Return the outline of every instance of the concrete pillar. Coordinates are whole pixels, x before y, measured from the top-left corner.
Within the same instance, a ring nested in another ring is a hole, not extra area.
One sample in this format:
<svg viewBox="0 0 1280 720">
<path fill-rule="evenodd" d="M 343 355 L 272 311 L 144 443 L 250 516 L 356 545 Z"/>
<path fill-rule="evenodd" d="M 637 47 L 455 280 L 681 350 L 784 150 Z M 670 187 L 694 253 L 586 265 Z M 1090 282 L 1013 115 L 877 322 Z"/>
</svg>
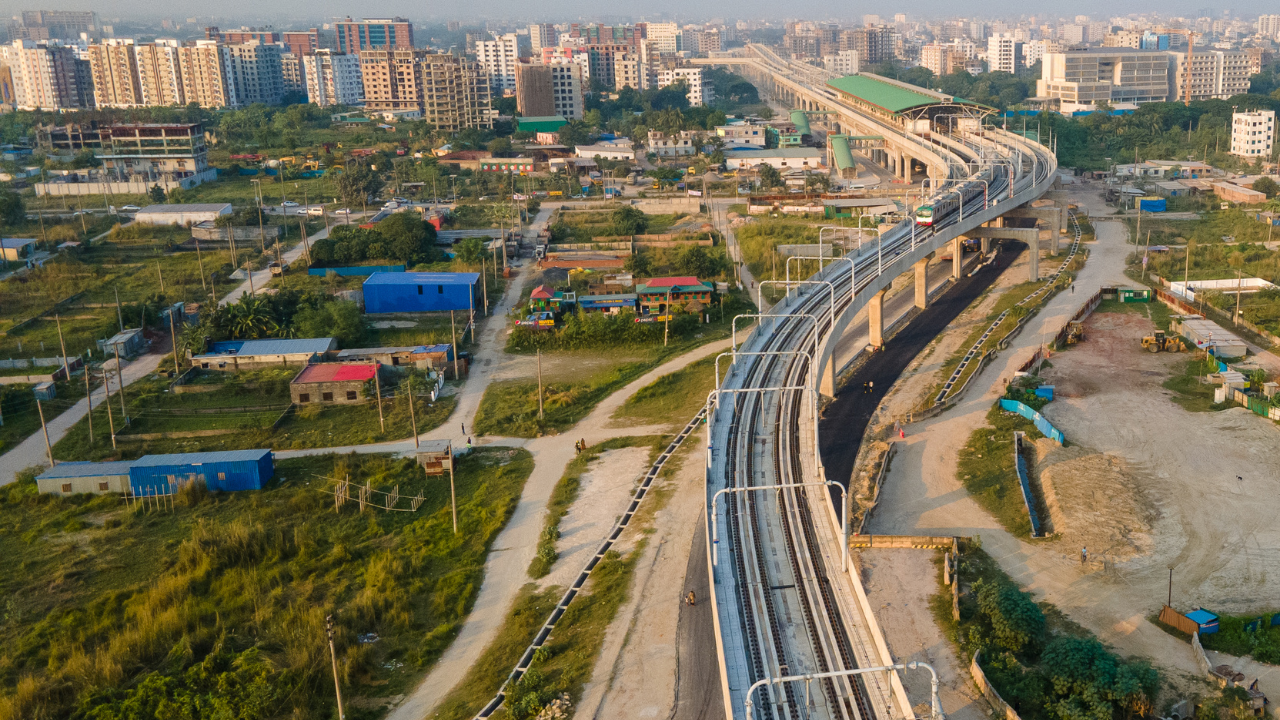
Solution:
<svg viewBox="0 0 1280 720">
<path fill-rule="evenodd" d="M 984 255 L 990 252 L 991 238 L 987 237 L 981 237 L 980 240 L 980 245 L 981 251 Z"/>
<path fill-rule="evenodd" d="M 1060 201 L 1054 201 L 1059 210 L 1059 222 L 1060 233 L 1065 234 L 1069 232 L 1069 224 L 1068 219 L 1069 207 L 1068 202 L 1059 200 Z"/>
<path fill-rule="evenodd" d="M 922 310 L 927 307 L 928 293 L 928 283 L 927 270 L 930 260 L 930 256 L 926 256 L 914 264 L 914 292 L 915 306 Z"/>
<path fill-rule="evenodd" d="M 962 278 L 963 274 L 963 236 L 958 236 L 951 241 L 952 247 L 952 272 L 954 281 Z"/>
<path fill-rule="evenodd" d="M 1005 227 L 1005 220 L 1003 216 L 998 217 L 994 218 L 991 225 L 992 227 L 1001 228 Z"/>
<path fill-rule="evenodd" d="M 1050 220 L 1050 251 L 1053 256 L 1058 256 L 1060 248 L 1060 231 L 1055 229 L 1054 226 L 1060 226 L 1060 218 L 1065 217 L 1065 212 L 1060 208 L 1054 208 L 1057 210 L 1056 217 Z"/>
<path fill-rule="evenodd" d="M 1038 240 L 1033 241 L 1028 248 L 1030 260 L 1029 271 L 1029 280 L 1034 282 L 1039 280 L 1039 253 L 1038 230 L 1034 233 Z"/>
<path fill-rule="evenodd" d="M 870 297 L 867 305 L 869 338 L 870 344 L 877 349 L 883 347 L 883 299 L 887 290 L 881 290 Z"/>
</svg>

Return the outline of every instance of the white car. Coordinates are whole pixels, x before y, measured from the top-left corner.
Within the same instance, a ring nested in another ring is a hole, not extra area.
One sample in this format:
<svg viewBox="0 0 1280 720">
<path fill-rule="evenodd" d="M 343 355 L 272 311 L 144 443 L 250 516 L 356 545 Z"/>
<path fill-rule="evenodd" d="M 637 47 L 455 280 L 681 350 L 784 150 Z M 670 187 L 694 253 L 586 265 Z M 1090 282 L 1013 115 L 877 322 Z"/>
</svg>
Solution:
<svg viewBox="0 0 1280 720">
<path fill-rule="evenodd" d="M 135 212 L 140 211 L 141 207 L 134 205 L 125 205 L 120 208 L 120 211 L 127 212 Z"/>
<path fill-rule="evenodd" d="M 333 214 L 338 215 L 349 215 L 352 211 L 348 208 L 344 208 L 333 211 Z"/>
<path fill-rule="evenodd" d="M 281 203 L 282 207 L 286 207 L 287 208 L 292 207 L 296 207 L 300 204 L 298 202 L 285 200 Z"/>
<path fill-rule="evenodd" d="M 383 204 L 383 209 L 394 210 L 400 208 L 400 203 L 394 201 L 390 201 Z"/>
<path fill-rule="evenodd" d="M 309 206 L 306 211 L 309 216 L 323 216 L 325 212 L 323 206 Z"/>
</svg>

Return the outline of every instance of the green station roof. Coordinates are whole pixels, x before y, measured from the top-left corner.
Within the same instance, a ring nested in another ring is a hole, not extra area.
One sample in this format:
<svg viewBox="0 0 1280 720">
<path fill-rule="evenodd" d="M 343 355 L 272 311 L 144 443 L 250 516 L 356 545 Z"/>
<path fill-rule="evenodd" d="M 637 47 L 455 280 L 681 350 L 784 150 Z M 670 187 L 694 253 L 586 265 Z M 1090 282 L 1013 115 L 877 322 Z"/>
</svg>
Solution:
<svg viewBox="0 0 1280 720">
<path fill-rule="evenodd" d="M 853 96 L 892 113 L 899 113 L 913 108 L 946 102 L 935 95 L 914 91 L 895 84 L 888 83 L 869 75 L 861 74 L 847 76 L 830 80 L 827 84 L 836 90 Z M 952 101 L 961 102 L 958 98 Z"/>
<path fill-rule="evenodd" d="M 568 122 L 563 116 L 530 116 L 516 118 L 518 130 L 525 132 L 556 132 Z"/>
</svg>

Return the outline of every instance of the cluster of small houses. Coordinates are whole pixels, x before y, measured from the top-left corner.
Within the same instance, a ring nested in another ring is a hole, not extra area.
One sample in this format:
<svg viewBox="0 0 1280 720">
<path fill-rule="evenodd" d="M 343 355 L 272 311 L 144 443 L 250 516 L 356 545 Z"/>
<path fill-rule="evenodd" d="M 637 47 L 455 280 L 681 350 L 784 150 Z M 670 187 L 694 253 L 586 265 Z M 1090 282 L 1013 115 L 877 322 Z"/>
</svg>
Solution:
<svg viewBox="0 0 1280 720">
<path fill-rule="evenodd" d="M 605 275 L 602 283 L 591 286 L 592 294 L 578 295 L 574 292 L 557 290 L 546 285 L 539 285 L 530 293 L 529 314 L 519 324 L 523 326 L 551 329 L 562 314 L 574 308 L 584 313 L 617 315 L 625 311 L 635 313 L 637 322 L 653 321 L 668 316 L 668 311 L 679 307 L 690 313 L 700 313 L 711 305 L 716 288 L 694 276 L 653 278 L 638 284 L 630 274 Z"/>
</svg>

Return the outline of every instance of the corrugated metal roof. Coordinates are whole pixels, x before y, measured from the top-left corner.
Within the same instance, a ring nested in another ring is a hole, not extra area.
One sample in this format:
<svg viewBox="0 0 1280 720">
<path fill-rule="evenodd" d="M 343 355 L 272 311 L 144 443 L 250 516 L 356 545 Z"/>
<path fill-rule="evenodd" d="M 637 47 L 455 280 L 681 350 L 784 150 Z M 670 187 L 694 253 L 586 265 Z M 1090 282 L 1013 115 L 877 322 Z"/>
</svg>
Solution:
<svg viewBox="0 0 1280 720">
<path fill-rule="evenodd" d="M 225 209 L 230 210 L 233 206 L 229 203 L 199 203 L 197 204 L 176 204 L 150 205 L 138 211 L 135 215 L 148 214 L 168 214 L 202 212 L 221 212 Z"/>
<path fill-rule="evenodd" d="M 230 355 L 232 354 L 240 356 L 299 354 L 308 353 L 323 353 L 333 348 L 335 344 L 333 338 L 304 338 L 302 339 L 273 339 L 213 342 L 204 356 Z"/>
<path fill-rule="evenodd" d="M 866 102 L 894 113 L 917 107 L 945 102 L 942 98 L 922 92 L 918 92 L 886 82 L 865 74 L 847 76 L 830 80 L 827 84 L 838 91 L 852 95 Z"/>
<path fill-rule="evenodd" d="M 50 479 L 109 476 L 129 476 L 129 469 L 134 465 L 135 461 L 119 461 L 101 462 L 77 461 L 75 462 L 62 462 L 40 474 L 37 479 Z"/>
<path fill-rule="evenodd" d="M 336 357 L 351 357 L 381 354 L 410 353 L 419 353 L 427 351 L 425 346 L 389 346 L 387 347 L 359 348 L 344 349 L 338 352 Z"/>
<path fill-rule="evenodd" d="M 627 301 L 635 301 L 639 296 L 635 293 L 623 293 L 621 294 L 611 294 L 585 295 L 578 298 L 580 304 L 585 303 L 593 303 Z"/>
<path fill-rule="evenodd" d="M 315 364 L 307 366 L 292 382 L 299 384 L 326 382 L 359 381 L 366 381 L 374 378 L 377 372 L 377 365 L 373 363 L 363 363 L 359 364 Z"/>
<path fill-rule="evenodd" d="M 151 467 L 173 465 L 194 465 L 218 462 L 257 462 L 265 456 L 272 454 L 270 449 L 250 449 L 248 450 L 220 451 L 151 455 L 140 458 L 132 463 L 132 467 Z"/>
<path fill-rule="evenodd" d="M 0 238 L 0 248 L 11 249 L 17 249 L 37 242 L 36 238 L 19 238 L 12 237 L 8 238 Z"/>
<path fill-rule="evenodd" d="M 410 285 L 423 284 L 446 285 L 473 285 L 479 281 L 479 273 L 418 272 L 407 272 L 403 273 L 377 273 L 369 277 L 363 284 L 367 285 Z"/>
</svg>

